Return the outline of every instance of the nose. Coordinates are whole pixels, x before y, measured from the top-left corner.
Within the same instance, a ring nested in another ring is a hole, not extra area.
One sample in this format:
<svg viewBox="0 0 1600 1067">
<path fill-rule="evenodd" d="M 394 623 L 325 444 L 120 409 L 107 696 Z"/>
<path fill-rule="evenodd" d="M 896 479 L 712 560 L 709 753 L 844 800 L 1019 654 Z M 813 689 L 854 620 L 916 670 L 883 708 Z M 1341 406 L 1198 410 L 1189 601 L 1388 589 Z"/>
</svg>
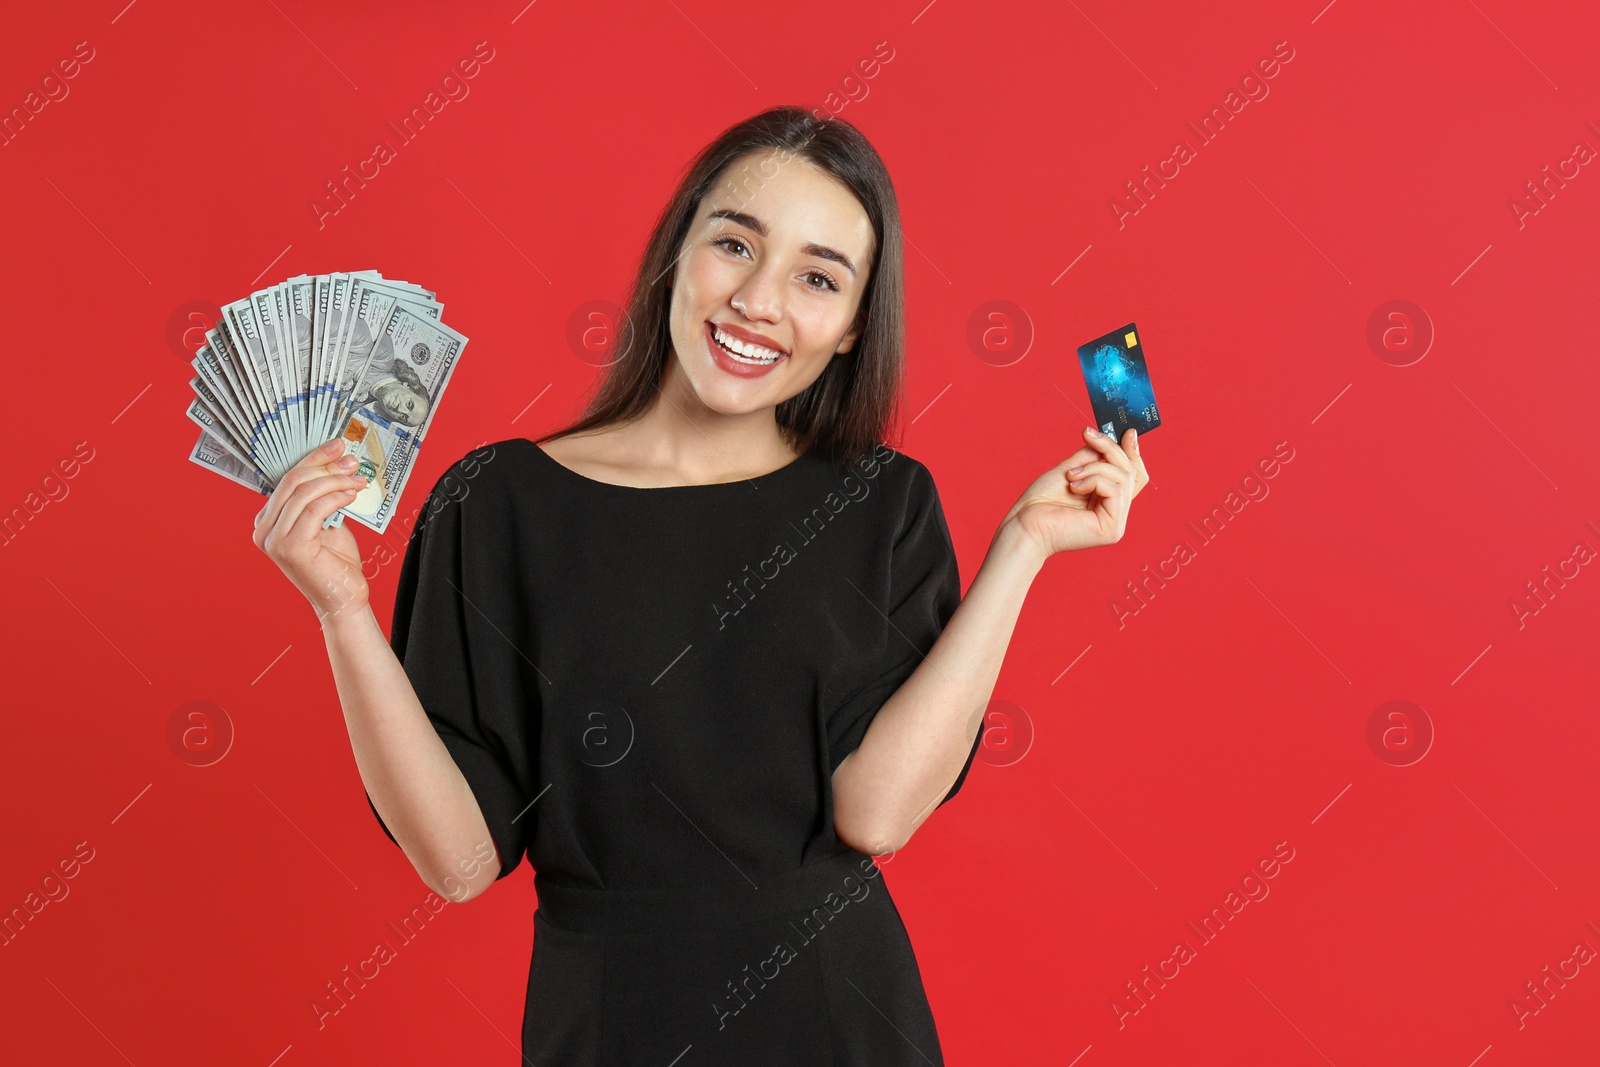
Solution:
<svg viewBox="0 0 1600 1067">
<path fill-rule="evenodd" d="M 782 282 L 781 265 L 775 261 L 768 261 L 757 266 L 733 296 L 732 301 L 736 308 L 741 308 L 745 319 L 775 322 L 781 318 Z"/>
</svg>

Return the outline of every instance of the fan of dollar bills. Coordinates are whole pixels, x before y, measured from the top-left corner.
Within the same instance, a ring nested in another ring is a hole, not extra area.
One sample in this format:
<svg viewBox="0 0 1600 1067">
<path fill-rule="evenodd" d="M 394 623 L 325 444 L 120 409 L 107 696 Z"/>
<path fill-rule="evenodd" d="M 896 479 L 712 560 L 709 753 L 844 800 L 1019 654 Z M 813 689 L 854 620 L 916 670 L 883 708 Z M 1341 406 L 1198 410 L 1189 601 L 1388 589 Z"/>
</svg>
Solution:
<svg viewBox="0 0 1600 1067">
<path fill-rule="evenodd" d="M 196 395 L 186 414 L 202 428 L 190 460 L 263 494 L 270 494 L 284 474 L 314 449 L 337 436 L 370 481 L 356 499 L 330 517 L 326 525 L 340 524 L 346 515 L 382 534 L 392 517 L 421 443 L 467 338 L 441 322 L 443 306 L 432 291 L 370 271 L 294 277 L 228 305 L 191 362 L 198 374 L 190 383 Z"/>
</svg>

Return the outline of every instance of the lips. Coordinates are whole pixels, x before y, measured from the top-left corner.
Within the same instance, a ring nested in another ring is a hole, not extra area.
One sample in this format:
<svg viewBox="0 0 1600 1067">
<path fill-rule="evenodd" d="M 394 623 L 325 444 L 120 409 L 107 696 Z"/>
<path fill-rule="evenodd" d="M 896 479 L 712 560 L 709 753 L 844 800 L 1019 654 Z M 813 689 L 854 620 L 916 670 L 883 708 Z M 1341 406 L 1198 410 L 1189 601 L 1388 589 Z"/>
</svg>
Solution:
<svg viewBox="0 0 1600 1067">
<path fill-rule="evenodd" d="M 728 322 L 712 322 L 715 327 L 738 340 L 786 355 L 789 353 L 780 345 L 768 338 Z"/>
<path fill-rule="evenodd" d="M 715 340 L 714 330 L 720 327 L 731 334 L 736 332 L 707 319 L 703 332 L 708 353 L 719 368 L 733 375 L 746 378 L 760 377 L 786 361 L 788 357 L 786 353 L 768 365 L 742 362 Z"/>
</svg>

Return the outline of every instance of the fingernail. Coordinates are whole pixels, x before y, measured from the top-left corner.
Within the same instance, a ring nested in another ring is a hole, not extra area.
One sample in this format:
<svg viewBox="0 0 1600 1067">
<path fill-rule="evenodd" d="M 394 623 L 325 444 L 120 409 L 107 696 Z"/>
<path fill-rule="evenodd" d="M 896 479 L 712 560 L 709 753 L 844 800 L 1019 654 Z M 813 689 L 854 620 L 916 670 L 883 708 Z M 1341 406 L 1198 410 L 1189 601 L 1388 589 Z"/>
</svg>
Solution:
<svg viewBox="0 0 1600 1067">
<path fill-rule="evenodd" d="M 1090 436 L 1097 437 L 1101 436 L 1100 432 L 1095 427 L 1085 427 L 1086 431 Z"/>
<path fill-rule="evenodd" d="M 353 470 L 358 464 L 358 458 L 352 455 L 347 455 L 336 461 L 335 466 L 345 470 Z"/>
<path fill-rule="evenodd" d="M 342 444 L 342 438 L 335 438 L 325 443 L 321 446 L 324 452 L 331 453 Z"/>
<path fill-rule="evenodd" d="M 1076 473 L 1080 472 L 1084 468 L 1081 466 L 1076 466 L 1074 467 L 1068 468 L 1069 473 Z"/>
</svg>

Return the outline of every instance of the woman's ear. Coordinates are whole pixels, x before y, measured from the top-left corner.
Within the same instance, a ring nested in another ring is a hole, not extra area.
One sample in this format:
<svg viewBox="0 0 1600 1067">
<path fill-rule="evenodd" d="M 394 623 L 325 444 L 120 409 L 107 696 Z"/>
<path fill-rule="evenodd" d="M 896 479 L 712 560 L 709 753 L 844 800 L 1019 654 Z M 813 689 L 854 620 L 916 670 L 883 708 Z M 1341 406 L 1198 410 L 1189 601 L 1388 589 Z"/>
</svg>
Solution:
<svg viewBox="0 0 1600 1067">
<path fill-rule="evenodd" d="M 843 335 L 839 345 L 836 349 L 836 354 L 845 354 L 853 352 L 855 346 L 864 330 L 866 317 L 865 311 L 861 310 L 857 315 L 849 331 Z"/>
</svg>

